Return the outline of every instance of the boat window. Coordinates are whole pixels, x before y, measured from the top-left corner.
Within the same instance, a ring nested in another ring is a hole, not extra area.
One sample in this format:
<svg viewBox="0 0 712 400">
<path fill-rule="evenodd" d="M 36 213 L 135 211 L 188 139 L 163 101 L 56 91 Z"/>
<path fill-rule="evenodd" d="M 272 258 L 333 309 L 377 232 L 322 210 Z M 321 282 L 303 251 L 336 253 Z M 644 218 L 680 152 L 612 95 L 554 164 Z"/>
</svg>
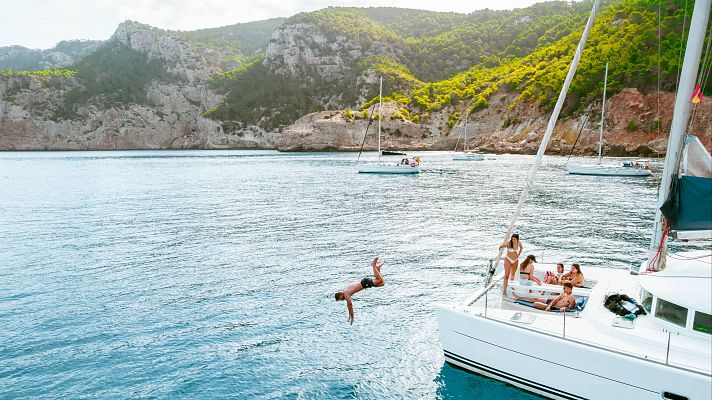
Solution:
<svg viewBox="0 0 712 400">
<path fill-rule="evenodd" d="M 693 326 L 693 330 L 696 331 L 705 333 L 712 334 L 712 315 L 696 311 Z"/>
<path fill-rule="evenodd" d="M 651 312 L 652 302 L 653 298 L 652 294 L 651 294 L 644 289 L 642 291 L 641 300 L 641 304 L 646 312 L 649 313 Z"/>
<path fill-rule="evenodd" d="M 669 322 L 682 327 L 686 327 L 687 315 L 687 310 L 686 308 L 664 300 L 658 297 L 655 312 L 655 316 Z"/>
</svg>

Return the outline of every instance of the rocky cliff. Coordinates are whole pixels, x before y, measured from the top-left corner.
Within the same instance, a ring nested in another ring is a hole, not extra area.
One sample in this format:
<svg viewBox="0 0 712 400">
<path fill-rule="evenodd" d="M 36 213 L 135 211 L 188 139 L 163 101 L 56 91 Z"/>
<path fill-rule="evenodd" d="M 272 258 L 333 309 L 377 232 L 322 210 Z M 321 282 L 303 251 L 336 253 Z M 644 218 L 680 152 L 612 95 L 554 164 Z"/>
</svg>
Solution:
<svg viewBox="0 0 712 400">
<path fill-rule="evenodd" d="M 451 150 L 461 136 L 465 109 L 474 109 L 469 118 L 469 146 L 492 152 L 534 152 L 543 133 L 572 48 L 588 10 L 579 4 L 551 2 L 521 10 L 459 14 L 383 8 L 331 8 L 288 18 L 189 32 L 171 32 L 130 21 L 121 24 L 107 42 L 75 44 L 62 62 L 47 66 L 70 66 L 71 70 L 15 73 L 0 70 L 0 149 L 264 148 L 288 150 L 358 150 L 368 123 L 360 107 L 373 104 L 379 76 L 385 78 L 384 148 Z M 549 151 L 566 155 L 575 143 L 577 153 L 592 154 L 597 149 L 600 94 L 599 53 L 623 49 L 612 45 L 643 40 L 645 32 L 658 32 L 653 11 L 638 15 L 649 4 L 641 0 L 613 1 L 599 15 L 604 22 L 615 18 L 616 24 L 599 23 L 592 32 L 592 45 L 569 96 L 564 117 L 558 122 Z M 612 71 L 610 93 L 617 93 L 607 101 L 605 152 L 610 155 L 643 155 L 663 152 L 674 98 L 671 93 L 652 94 L 649 59 L 640 55 L 637 47 L 629 58 L 622 57 Z M 675 0 L 663 30 L 670 44 L 662 56 L 678 57 L 676 22 L 682 18 L 681 0 Z M 709 100 L 701 103 L 693 129 L 709 147 L 712 141 Z M 630 40 L 614 42 L 605 38 L 619 34 L 621 23 L 636 29 L 624 29 Z M 662 87 L 674 87 L 674 70 L 661 74 Z M 375 136 L 367 137 L 366 148 L 375 147 Z M 444 75 L 452 77 L 431 82 L 428 77 Z"/>
<path fill-rule="evenodd" d="M 160 60 L 165 66 L 165 73 L 176 79 L 155 80 L 145 87 L 146 104 L 127 104 L 105 108 L 98 99 L 90 99 L 76 108 L 77 118 L 58 118 L 55 113 L 62 105 L 67 95 L 76 89 L 81 90 L 85 83 L 78 77 L 33 75 L 6 76 L 0 78 L 0 150 L 75 150 L 108 149 L 258 148 L 269 147 L 273 136 L 257 127 L 249 127 L 238 132 L 224 133 L 221 122 L 203 117 L 205 112 L 221 103 L 224 97 L 211 89 L 206 81 L 217 71 L 210 62 L 200 56 L 182 39 L 165 35 L 149 26 L 127 21 L 120 25 L 111 39 L 103 46 L 125 47 L 146 56 L 147 60 Z"/>
<path fill-rule="evenodd" d="M 666 93 L 643 95 L 635 89 L 626 89 L 607 100 L 603 153 L 609 156 L 648 156 L 665 154 L 675 97 L 673 93 Z M 487 108 L 470 114 L 468 125 L 468 147 L 491 153 L 509 153 L 532 154 L 536 153 L 551 114 L 533 106 L 524 104 L 511 111 L 507 108 L 515 94 L 503 94 Z M 306 151 L 327 150 L 354 151 L 360 148 L 367 125 L 367 118 L 359 117 L 347 118 L 345 110 L 309 114 L 284 129 L 276 144 L 282 151 Z M 448 116 L 453 110 L 446 110 L 433 116 L 429 124 L 420 124 L 398 118 L 400 110 L 396 103 L 384 104 L 382 148 L 396 150 L 452 150 L 459 140 L 462 147 L 464 122 L 448 127 Z M 568 154 L 595 155 L 598 151 L 600 108 L 593 104 L 584 114 L 558 120 L 547 153 L 552 154 Z M 712 102 L 703 102 L 698 107 L 692 130 L 707 148 L 712 152 Z M 373 121 L 363 149 L 374 150 L 377 144 L 376 125 L 377 121 Z M 656 123 L 659 109 L 660 123 Z"/>
<path fill-rule="evenodd" d="M 70 66 L 82 58 L 96 50 L 100 46 L 102 42 L 93 40 L 76 40 L 72 41 L 61 41 L 53 48 L 44 50 L 34 49 L 30 49 L 20 46 L 12 46 L 0 47 L 0 70 L 37 70 L 61 68 Z"/>
</svg>

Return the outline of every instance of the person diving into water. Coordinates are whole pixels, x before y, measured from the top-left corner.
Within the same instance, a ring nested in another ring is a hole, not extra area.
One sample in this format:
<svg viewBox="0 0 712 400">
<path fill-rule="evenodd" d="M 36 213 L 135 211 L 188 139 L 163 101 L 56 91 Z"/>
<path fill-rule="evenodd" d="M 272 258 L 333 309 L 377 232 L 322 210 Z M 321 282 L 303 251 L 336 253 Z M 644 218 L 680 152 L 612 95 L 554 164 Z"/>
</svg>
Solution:
<svg viewBox="0 0 712 400">
<path fill-rule="evenodd" d="M 384 261 L 378 264 L 378 257 L 375 257 L 371 264 L 374 276 L 373 278 L 367 277 L 360 280 L 352 282 L 346 285 L 343 290 L 335 293 L 335 297 L 336 301 L 340 301 L 345 300 L 347 304 L 347 308 L 349 316 L 348 322 L 353 325 L 354 313 L 351 297 L 358 292 L 367 288 L 384 286 L 385 282 L 380 271 L 382 266 L 384 265 Z"/>
</svg>

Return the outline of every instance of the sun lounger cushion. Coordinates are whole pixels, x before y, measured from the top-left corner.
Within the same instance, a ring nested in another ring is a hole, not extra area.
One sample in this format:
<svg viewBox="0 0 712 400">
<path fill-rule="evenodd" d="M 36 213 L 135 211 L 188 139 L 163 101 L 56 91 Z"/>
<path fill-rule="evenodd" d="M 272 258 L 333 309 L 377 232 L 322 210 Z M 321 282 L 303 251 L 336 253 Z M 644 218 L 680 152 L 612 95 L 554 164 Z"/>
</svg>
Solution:
<svg viewBox="0 0 712 400">
<path fill-rule="evenodd" d="M 587 303 L 588 297 L 579 297 L 576 302 L 576 306 L 572 308 L 566 310 L 566 312 L 582 311 Z M 534 307 L 532 302 L 521 300 L 516 300 L 513 302 L 519 304 L 524 305 L 530 307 Z M 558 310 L 558 308 L 556 307 L 552 307 L 552 310 Z"/>
</svg>

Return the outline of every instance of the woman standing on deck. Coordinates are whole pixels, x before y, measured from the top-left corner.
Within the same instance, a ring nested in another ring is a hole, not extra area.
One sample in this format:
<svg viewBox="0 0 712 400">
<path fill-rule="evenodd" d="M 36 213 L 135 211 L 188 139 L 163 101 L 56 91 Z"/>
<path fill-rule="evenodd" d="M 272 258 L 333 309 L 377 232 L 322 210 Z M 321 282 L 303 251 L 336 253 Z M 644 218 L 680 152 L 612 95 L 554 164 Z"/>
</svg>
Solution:
<svg viewBox="0 0 712 400">
<path fill-rule="evenodd" d="M 504 259 L 504 275 L 503 292 L 505 296 L 508 286 L 508 280 L 515 280 L 515 276 L 518 266 L 518 258 L 522 251 L 523 247 L 519 239 L 519 235 L 515 233 L 510 236 L 510 241 L 506 241 L 500 245 L 499 249 L 506 249 L 506 253 Z"/>
</svg>

